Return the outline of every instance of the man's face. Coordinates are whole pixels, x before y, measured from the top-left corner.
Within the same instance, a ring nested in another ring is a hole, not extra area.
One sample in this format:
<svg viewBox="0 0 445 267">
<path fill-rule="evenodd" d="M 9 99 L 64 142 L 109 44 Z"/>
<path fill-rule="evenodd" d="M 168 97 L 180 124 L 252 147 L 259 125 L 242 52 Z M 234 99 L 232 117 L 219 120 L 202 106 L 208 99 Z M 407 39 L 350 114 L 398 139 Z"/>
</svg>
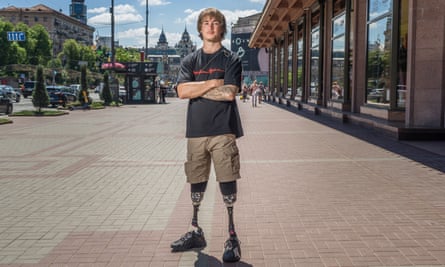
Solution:
<svg viewBox="0 0 445 267">
<path fill-rule="evenodd" d="M 222 33 L 223 31 L 221 23 L 214 18 L 209 16 L 206 16 L 202 21 L 201 30 L 201 34 L 204 41 L 216 42 L 220 42 L 222 38 Z"/>
</svg>

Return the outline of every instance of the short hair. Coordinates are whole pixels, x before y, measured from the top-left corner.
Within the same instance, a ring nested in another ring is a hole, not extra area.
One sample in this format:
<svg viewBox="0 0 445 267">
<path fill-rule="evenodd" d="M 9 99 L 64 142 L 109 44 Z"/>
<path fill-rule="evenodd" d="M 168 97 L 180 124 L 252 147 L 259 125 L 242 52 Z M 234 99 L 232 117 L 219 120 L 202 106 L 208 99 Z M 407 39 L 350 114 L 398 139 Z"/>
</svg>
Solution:
<svg viewBox="0 0 445 267">
<path fill-rule="evenodd" d="M 200 38 L 202 39 L 201 29 L 203 21 L 204 18 L 208 16 L 213 18 L 220 22 L 220 26 L 223 30 L 221 35 L 221 39 L 225 39 L 224 38 L 227 32 L 227 26 L 225 16 L 218 9 L 214 8 L 207 8 L 203 10 L 200 12 L 197 23 L 197 28 L 199 35 Z"/>
</svg>

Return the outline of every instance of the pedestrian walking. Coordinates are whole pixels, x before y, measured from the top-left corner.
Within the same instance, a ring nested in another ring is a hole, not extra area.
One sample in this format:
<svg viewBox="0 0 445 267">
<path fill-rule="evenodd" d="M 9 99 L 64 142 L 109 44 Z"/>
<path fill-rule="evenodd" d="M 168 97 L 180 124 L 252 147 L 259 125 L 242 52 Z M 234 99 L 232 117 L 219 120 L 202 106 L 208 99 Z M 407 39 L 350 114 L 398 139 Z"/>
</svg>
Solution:
<svg viewBox="0 0 445 267">
<path fill-rule="evenodd" d="M 242 91 L 243 104 L 244 103 L 245 103 L 247 99 L 248 94 L 248 90 L 247 85 L 244 84 Z"/>
<path fill-rule="evenodd" d="M 205 247 L 206 243 L 203 230 L 198 223 L 198 211 L 207 186 L 212 161 L 222 195 L 222 199 L 226 206 L 229 220 L 228 225 L 228 238 L 224 245 L 223 262 L 235 262 L 240 260 L 241 256 L 240 244 L 235 230 L 233 213 L 234 205 L 237 199 L 237 181 L 240 177 L 240 161 L 236 139 L 244 135 L 235 98 L 240 89 L 242 65 L 237 55 L 221 45 L 227 31 L 226 19 L 220 11 L 214 8 L 207 8 L 201 12 L 198 18 L 197 27 L 200 37 L 203 41 L 203 47 L 183 58 L 178 78 L 178 96 L 182 99 L 189 99 L 186 128 L 187 146 L 187 160 L 185 164 L 185 171 L 191 190 L 191 199 L 193 208 L 192 229 L 171 244 L 172 252 L 182 251 Z"/>
<path fill-rule="evenodd" d="M 252 100 L 252 107 L 257 107 L 257 102 L 258 94 L 257 96 L 258 85 L 256 80 L 254 80 L 250 87 L 251 94 Z"/>
</svg>

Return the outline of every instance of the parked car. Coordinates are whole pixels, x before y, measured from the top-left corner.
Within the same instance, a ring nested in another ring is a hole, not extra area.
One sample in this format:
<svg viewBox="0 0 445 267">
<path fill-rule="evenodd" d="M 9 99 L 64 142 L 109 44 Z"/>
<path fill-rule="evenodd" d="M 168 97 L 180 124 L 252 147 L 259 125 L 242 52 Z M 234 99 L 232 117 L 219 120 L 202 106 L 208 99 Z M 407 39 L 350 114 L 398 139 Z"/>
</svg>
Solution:
<svg viewBox="0 0 445 267">
<path fill-rule="evenodd" d="M 0 113 L 11 114 L 13 111 L 13 102 L 10 97 L 7 96 L 6 93 L 2 92 L 0 92 Z"/>
<path fill-rule="evenodd" d="M 77 100 L 77 96 L 70 91 L 72 91 L 70 87 L 64 86 L 54 85 L 50 85 L 46 87 L 50 101 L 50 105 L 54 107 L 61 106 L 65 107 L 67 103 L 76 101 Z"/>
<path fill-rule="evenodd" d="M 26 98 L 29 96 L 32 96 L 33 91 L 35 87 L 36 83 L 35 81 L 26 81 L 24 84 L 23 90 L 22 93 L 23 97 Z"/>
<path fill-rule="evenodd" d="M 79 84 L 72 84 L 70 85 L 71 93 L 76 94 L 76 95 L 80 93 L 81 89 L 81 85 Z"/>
<path fill-rule="evenodd" d="M 14 89 L 14 88 L 8 85 L 0 85 L 0 91 L 4 92 L 6 95 L 14 101 L 16 102 L 20 102 L 21 96 L 21 94 L 15 90 Z"/>
</svg>

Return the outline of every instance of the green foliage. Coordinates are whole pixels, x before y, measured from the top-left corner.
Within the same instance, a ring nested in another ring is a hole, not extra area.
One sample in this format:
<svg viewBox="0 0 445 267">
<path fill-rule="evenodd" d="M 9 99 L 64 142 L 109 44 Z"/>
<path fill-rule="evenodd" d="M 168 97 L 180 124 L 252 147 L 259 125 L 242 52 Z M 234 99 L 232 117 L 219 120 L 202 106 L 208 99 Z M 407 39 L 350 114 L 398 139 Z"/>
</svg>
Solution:
<svg viewBox="0 0 445 267">
<path fill-rule="evenodd" d="M 36 73 L 36 84 L 34 90 L 33 89 L 32 102 L 34 107 L 38 108 L 38 112 L 41 113 L 43 107 L 47 107 L 49 104 L 49 98 L 45 85 L 43 70 L 43 68 L 40 64 L 37 68 Z"/>
<path fill-rule="evenodd" d="M 119 62 L 136 62 L 140 60 L 140 52 L 137 50 L 133 48 L 128 48 L 126 49 L 118 47 L 115 49 L 116 53 L 116 61 Z"/>
<path fill-rule="evenodd" d="M 102 97 L 104 100 L 104 105 L 108 106 L 112 102 L 112 98 L 109 81 L 109 73 L 107 72 L 105 72 L 104 77 L 102 93 Z"/>
<path fill-rule="evenodd" d="M 35 25 L 31 28 L 22 22 L 17 23 L 15 26 L 11 23 L 5 21 L 0 18 L 0 46 L 2 50 L 0 54 L 0 61 L 2 65 L 19 64 L 46 65 L 48 61 L 52 58 L 52 44 L 47 31 L 42 25 L 38 24 Z M 25 41 L 15 42 L 11 42 L 7 40 L 7 31 L 20 31 L 24 32 L 26 37 Z"/>
<path fill-rule="evenodd" d="M 30 63 L 34 65 L 47 65 L 48 61 L 52 58 L 52 43 L 49 37 L 47 30 L 40 24 L 35 24 L 31 29 L 30 34 L 30 38 L 35 39 L 35 44 L 32 50 L 31 50 L 32 56 L 30 59 Z"/>
<path fill-rule="evenodd" d="M 78 63 L 81 58 L 80 53 L 80 47 L 77 42 L 73 39 L 68 39 L 70 40 L 66 40 L 63 46 L 63 54 L 66 58 L 66 66 L 70 69 L 77 69 Z"/>
<path fill-rule="evenodd" d="M 0 47 L 2 47 L 2 50 L 0 54 L 0 61 L 4 64 L 10 64 L 14 61 L 11 58 L 11 53 L 13 53 L 13 49 L 11 48 L 12 44 L 13 43 L 7 40 L 7 35 L 6 33 L 13 30 L 13 23 L 3 21 L 0 17 Z"/>
<path fill-rule="evenodd" d="M 61 110 L 45 110 L 38 112 L 40 111 L 22 110 L 24 111 L 15 112 L 14 111 L 13 116 L 56 116 L 69 114 L 65 111 Z"/>
</svg>

